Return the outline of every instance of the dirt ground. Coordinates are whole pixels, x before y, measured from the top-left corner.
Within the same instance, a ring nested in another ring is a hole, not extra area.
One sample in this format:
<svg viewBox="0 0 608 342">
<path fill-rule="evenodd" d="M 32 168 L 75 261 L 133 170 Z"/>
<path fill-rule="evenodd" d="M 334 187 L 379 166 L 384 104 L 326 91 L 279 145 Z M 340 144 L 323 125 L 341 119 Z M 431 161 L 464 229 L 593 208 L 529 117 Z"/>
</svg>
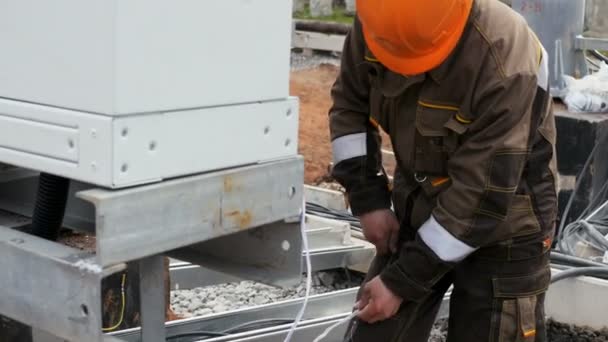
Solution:
<svg viewBox="0 0 608 342">
<path fill-rule="evenodd" d="M 299 152 L 305 157 L 305 183 L 310 184 L 317 183 L 322 177 L 326 175 L 331 161 L 331 147 L 329 135 L 328 112 L 331 105 L 330 90 L 338 74 L 338 67 L 325 64 L 316 68 L 292 72 L 290 88 L 291 94 L 300 98 L 300 115 Z"/>
<path fill-rule="evenodd" d="M 317 68 L 291 72 L 291 95 L 300 97 L 300 117 L 299 152 L 305 157 L 305 184 L 317 184 L 326 179 L 332 158 L 331 146 L 329 134 L 328 113 L 332 103 L 330 95 L 331 88 L 338 74 L 339 68 L 333 65 L 323 64 Z M 383 149 L 392 150 L 387 136 L 383 134 Z"/>
</svg>

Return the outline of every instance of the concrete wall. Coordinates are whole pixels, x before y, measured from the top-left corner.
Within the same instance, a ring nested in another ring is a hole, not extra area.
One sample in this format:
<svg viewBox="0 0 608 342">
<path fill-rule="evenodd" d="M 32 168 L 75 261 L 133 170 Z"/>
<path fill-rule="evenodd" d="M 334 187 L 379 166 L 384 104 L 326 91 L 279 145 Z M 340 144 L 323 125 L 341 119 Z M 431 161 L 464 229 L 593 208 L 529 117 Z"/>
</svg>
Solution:
<svg viewBox="0 0 608 342">
<path fill-rule="evenodd" d="M 592 37 L 599 37 L 608 38 L 608 0 L 586 0 L 586 25 L 587 31 L 585 35 Z"/>
</svg>

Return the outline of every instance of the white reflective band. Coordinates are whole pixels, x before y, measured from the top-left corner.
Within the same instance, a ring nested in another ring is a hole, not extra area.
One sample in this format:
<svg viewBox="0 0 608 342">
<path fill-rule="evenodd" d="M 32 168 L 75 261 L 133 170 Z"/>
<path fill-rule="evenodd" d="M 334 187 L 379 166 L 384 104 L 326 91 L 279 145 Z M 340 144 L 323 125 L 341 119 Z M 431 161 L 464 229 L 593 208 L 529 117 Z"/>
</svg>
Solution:
<svg viewBox="0 0 608 342">
<path fill-rule="evenodd" d="M 548 55 L 544 47 L 541 47 L 542 52 L 541 63 L 539 69 L 538 76 L 538 86 L 545 90 L 546 91 L 548 90 L 549 76 Z"/>
<path fill-rule="evenodd" d="M 427 246 L 443 261 L 448 262 L 458 262 L 463 260 L 477 249 L 469 246 L 456 238 L 437 222 L 432 215 L 431 218 L 426 222 L 422 226 L 418 233 Z"/>
<path fill-rule="evenodd" d="M 342 161 L 356 157 L 363 156 L 367 155 L 367 134 L 365 133 L 349 134 L 336 139 L 332 142 L 333 156 L 333 160 L 335 166 Z"/>
</svg>

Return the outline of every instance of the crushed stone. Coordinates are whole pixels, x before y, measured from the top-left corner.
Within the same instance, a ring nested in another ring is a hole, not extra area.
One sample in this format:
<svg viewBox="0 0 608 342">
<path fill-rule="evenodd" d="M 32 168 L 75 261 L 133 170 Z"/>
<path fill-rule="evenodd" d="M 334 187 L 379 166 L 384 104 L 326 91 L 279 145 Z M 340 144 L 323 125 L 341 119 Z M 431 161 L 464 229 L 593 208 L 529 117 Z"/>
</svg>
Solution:
<svg viewBox="0 0 608 342">
<path fill-rule="evenodd" d="M 236 283 L 232 283 L 182 290 L 175 290 L 171 292 L 171 307 L 176 314 L 185 318 L 194 317 L 201 317 L 213 314 L 236 310 L 249 307 L 263 305 L 303 297 L 305 293 L 305 282 L 300 283 L 297 287 L 283 289 L 249 281 L 243 281 Z M 363 279 L 359 274 L 347 274 L 343 271 L 325 271 L 314 273 L 312 281 L 311 296 L 360 286 Z"/>
<path fill-rule="evenodd" d="M 608 342 L 608 329 L 601 331 L 594 330 L 589 328 L 579 327 L 548 320 L 547 325 L 547 342 Z M 428 342 L 447 342 L 447 332 L 448 324 L 447 320 L 440 320 L 434 325 Z"/>
</svg>

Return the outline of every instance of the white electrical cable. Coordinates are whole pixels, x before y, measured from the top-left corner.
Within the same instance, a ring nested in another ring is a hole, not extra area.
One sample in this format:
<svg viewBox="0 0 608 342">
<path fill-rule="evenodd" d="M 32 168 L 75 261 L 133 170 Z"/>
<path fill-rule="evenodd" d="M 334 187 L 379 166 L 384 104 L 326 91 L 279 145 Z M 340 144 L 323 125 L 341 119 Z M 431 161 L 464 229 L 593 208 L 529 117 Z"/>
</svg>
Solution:
<svg viewBox="0 0 608 342">
<path fill-rule="evenodd" d="M 353 313 L 339 321 L 329 327 L 320 335 L 312 342 L 319 342 L 321 341 L 328 336 L 331 331 L 343 324 L 347 323 L 357 316 L 359 312 L 360 311 L 356 310 Z"/>
<path fill-rule="evenodd" d="M 312 269 L 308 243 L 308 238 L 306 232 L 305 222 L 306 212 L 306 202 L 304 198 L 303 199 L 301 217 L 300 222 L 300 226 L 302 238 L 302 247 L 304 254 L 306 265 L 306 287 L 304 300 L 302 306 L 293 323 L 292 326 L 285 339 L 284 342 L 290 342 L 293 335 L 298 326 L 301 321 L 306 309 L 310 295 L 311 286 L 312 282 Z"/>
<path fill-rule="evenodd" d="M 306 232 L 306 226 L 305 222 L 306 212 L 306 202 L 303 198 L 302 210 L 300 222 L 300 226 L 302 239 L 302 246 L 304 254 L 306 266 L 306 285 L 305 294 L 302 306 L 295 319 L 284 341 L 285 342 L 290 342 L 293 335 L 301 321 L 305 312 L 309 300 L 312 283 L 312 272 L 311 259 L 309 250 L 308 239 Z M 321 334 L 316 338 L 315 338 L 313 342 L 319 342 L 328 336 L 331 331 L 343 324 L 347 323 L 358 315 L 359 311 L 356 310 L 348 316 L 330 326 Z"/>
</svg>

